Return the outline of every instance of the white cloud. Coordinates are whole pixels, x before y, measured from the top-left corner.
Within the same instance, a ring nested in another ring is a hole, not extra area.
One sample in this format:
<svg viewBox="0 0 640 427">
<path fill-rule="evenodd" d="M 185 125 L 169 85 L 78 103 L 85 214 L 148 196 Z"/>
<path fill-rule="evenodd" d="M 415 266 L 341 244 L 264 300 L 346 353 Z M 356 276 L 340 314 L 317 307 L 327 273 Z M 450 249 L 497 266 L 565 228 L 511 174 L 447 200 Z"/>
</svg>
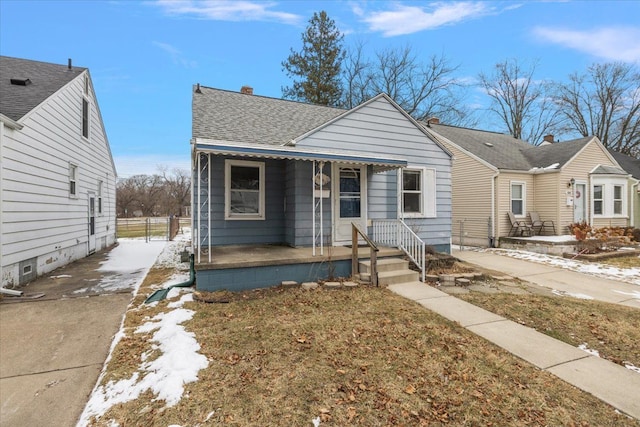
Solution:
<svg viewBox="0 0 640 427">
<path fill-rule="evenodd" d="M 609 61 L 640 62 L 640 28 L 632 27 L 624 27 L 591 29 L 583 31 L 558 28 L 536 27 L 533 31 L 535 35 L 546 41 L 595 56 Z"/>
<path fill-rule="evenodd" d="M 159 48 L 169 54 L 174 64 L 180 65 L 186 68 L 194 68 L 198 65 L 195 61 L 184 58 L 181 51 L 175 47 L 169 44 L 161 42 L 153 41 L 152 43 Z"/>
<path fill-rule="evenodd" d="M 374 12 L 367 14 L 359 8 L 353 10 L 356 15 L 363 16 L 362 20 L 368 24 L 370 30 L 379 32 L 388 37 L 409 34 L 421 31 L 433 29 L 486 15 L 495 12 L 486 2 L 435 2 L 425 7 L 397 5 L 390 11 Z"/>
<path fill-rule="evenodd" d="M 170 171 L 176 168 L 186 170 L 190 170 L 190 162 L 189 153 L 182 155 L 130 155 L 118 156 L 114 155 L 114 160 L 116 167 L 118 178 L 128 178 L 134 175 L 151 175 L 159 173 L 159 167 L 166 167 Z"/>
<path fill-rule="evenodd" d="M 274 21 L 286 24 L 296 25 L 302 22 L 302 18 L 299 15 L 271 10 L 277 4 L 273 2 L 245 1 L 219 0 L 207 0 L 203 1 L 185 0 L 159 0 L 155 3 L 169 13 L 179 15 L 191 15 L 202 19 L 224 21 Z"/>
</svg>

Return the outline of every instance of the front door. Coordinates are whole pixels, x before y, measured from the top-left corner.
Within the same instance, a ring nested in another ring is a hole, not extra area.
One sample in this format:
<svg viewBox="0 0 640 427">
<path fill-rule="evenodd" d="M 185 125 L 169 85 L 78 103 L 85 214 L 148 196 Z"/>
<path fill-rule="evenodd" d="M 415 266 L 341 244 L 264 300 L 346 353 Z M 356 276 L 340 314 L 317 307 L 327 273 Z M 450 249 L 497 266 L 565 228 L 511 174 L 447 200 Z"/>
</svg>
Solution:
<svg viewBox="0 0 640 427">
<path fill-rule="evenodd" d="M 586 184 L 582 183 L 576 183 L 574 187 L 574 193 L 573 197 L 574 201 L 574 222 L 576 223 L 581 222 L 586 220 Z"/>
<path fill-rule="evenodd" d="M 95 194 L 89 192 L 88 209 L 88 254 L 94 253 L 96 248 L 95 229 Z"/>
<path fill-rule="evenodd" d="M 333 192 L 334 197 L 333 210 L 333 238 L 334 244 L 341 245 L 347 245 L 351 243 L 352 237 L 352 222 L 359 224 L 362 230 L 366 232 L 366 187 L 367 171 L 366 166 L 344 165 L 334 165 L 333 176 L 339 178 L 333 180 Z"/>
</svg>

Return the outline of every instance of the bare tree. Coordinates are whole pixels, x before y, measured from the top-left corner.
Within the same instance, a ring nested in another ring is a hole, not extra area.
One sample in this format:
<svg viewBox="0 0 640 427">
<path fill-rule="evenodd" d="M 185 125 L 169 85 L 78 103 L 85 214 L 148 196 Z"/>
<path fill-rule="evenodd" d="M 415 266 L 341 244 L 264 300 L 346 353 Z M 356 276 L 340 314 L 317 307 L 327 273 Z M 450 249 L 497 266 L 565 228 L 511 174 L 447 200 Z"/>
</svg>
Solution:
<svg viewBox="0 0 640 427">
<path fill-rule="evenodd" d="M 190 203 L 191 179 L 188 171 L 180 169 L 173 169 L 170 173 L 166 167 L 158 166 L 159 173 L 152 175 L 137 175 L 121 180 L 117 183 L 116 200 L 118 215 L 133 216 L 135 211 L 139 211 L 145 216 L 180 215 L 183 207 Z"/>
<path fill-rule="evenodd" d="M 445 56 L 430 56 L 428 63 L 420 62 L 410 46 L 398 49 L 388 49 L 377 51 L 373 60 L 364 60 L 362 52 L 362 45 L 358 45 L 355 49 L 349 51 L 344 66 L 345 93 L 343 98 L 345 106 L 353 107 L 380 93 L 386 93 L 401 107 L 415 119 L 420 120 L 435 116 L 450 124 L 460 124 L 471 115 L 461 102 L 464 85 L 453 76 L 459 67 L 451 64 Z"/>
<path fill-rule="evenodd" d="M 191 178 L 189 172 L 183 169 L 173 169 L 169 174 L 165 168 L 161 170 L 164 181 L 166 199 L 165 206 L 166 212 L 171 215 L 181 215 L 183 207 L 190 204 L 191 186 Z"/>
<path fill-rule="evenodd" d="M 630 64 L 620 63 L 606 63 L 591 65 L 585 74 L 570 74 L 568 83 L 556 85 L 555 100 L 559 113 L 563 119 L 563 131 L 584 136 L 597 136 L 604 145 L 614 150 L 637 158 L 640 157 L 640 73 L 637 67 Z"/>
<path fill-rule="evenodd" d="M 553 102 L 547 95 L 549 88 L 549 83 L 535 81 L 533 77 L 537 66 L 537 61 L 526 68 L 515 59 L 509 59 L 495 65 L 494 73 L 490 75 L 483 73 L 479 75 L 480 85 L 491 99 L 489 110 L 497 115 L 510 134 L 516 138 L 525 140 L 535 145 L 539 144 L 545 134 L 552 133 L 556 130 L 558 113 Z"/>
</svg>

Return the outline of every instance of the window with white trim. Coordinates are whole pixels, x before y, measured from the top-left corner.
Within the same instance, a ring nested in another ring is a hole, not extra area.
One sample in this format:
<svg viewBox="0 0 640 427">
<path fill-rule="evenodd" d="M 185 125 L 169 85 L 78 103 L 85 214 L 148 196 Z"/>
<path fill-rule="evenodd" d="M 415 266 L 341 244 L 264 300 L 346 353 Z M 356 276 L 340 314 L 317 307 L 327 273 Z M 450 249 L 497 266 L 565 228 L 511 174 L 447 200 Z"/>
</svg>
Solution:
<svg viewBox="0 0 640 427">
<path fill-rule="evenodd" d="M 592 188 L 592 211 L 594 216 L 607 218 L 612 217 L 626 217 L 627 213 L 627 203 L 626 199 L 627 185 L 626 178 L 610 177 L 594 177 Z"/>
<path fill-rule="evenodd" d="M 593 190 L 593 209 L 594 215 L 603 215 L 604 208 L 603 189 L 603 185 L 594 185 Z"/>
<path fill-rule="evenodd" d="M 613 188 L 613 214 L 616 215 L 622 215 L 623 213 L 623 196 L 622 191 L 623 187 L 620 185 L 614 185 Z"/>
<path fill-rule="evenodd" d="M 103 181 L 99 180 L 101 181 L 98 181 L 97 190 L 97 208 L 98 214 L 102 214 L 103 210 L 102 203 L 102 195 Z"/>
<path fill-rule="evenodd" d="M 225 160 L 225 219 L 232 220 L 265 220 L 265 163 L 261 162 L 237 160 Z"/>
<path fill-rule="evenodd" d="M 69 193 L 70 197 L 76 197 L 77 195 L 77 165 L 70 163 L 69 164 Z"/>
<path fill-rule="evenodd" d="M 400 186 L 401 192 L 401 206 L 403 217 L 436 217 L 436 173 L 435 169 L 419 168 L 409 168 L 402 169 Z"/>
<path fill-rule="evenodd" d="M 82 136 L 87 139 L 89 139 L 89 129 L 90 125 L 89 112 L 89 102 L 88 98 L 84 97 L 82 99 Z"/>
<path fill-rule="evenodd" d="M 510 208 L 512 213 L 516 216 L 525 216 L 526 210 L 526 184 L 523 182 L 510 182 Z"/>
</svg>

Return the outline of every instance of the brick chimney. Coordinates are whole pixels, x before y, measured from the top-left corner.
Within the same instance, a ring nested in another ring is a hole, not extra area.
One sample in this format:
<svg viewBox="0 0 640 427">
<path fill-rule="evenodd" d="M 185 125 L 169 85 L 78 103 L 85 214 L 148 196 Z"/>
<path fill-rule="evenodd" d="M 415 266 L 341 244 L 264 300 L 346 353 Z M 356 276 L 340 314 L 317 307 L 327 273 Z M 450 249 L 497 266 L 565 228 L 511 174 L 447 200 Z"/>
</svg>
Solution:
<svg viewBox="0 0 640 427">
<path fill-rule="evenodd" d="M 551 144 L 555 142 L 554 139 L 554 135 L 550 134 L 546 135 L 543 138 L 542 144 Z"/>
<path fill-rule="evenodd" d="M 432 118 L 427 119 L 427 123 L 428 125 L 433 124 L 438 124 L 440 123 L 439 118 L 435 117 L 430 117 Z"/>
<path fill-rule="evenodd" d="M 249 95 L 253 95 L 253 88 L 245 85 L 246 86 L 242 86 L 240 90 L 240 93 Z"/>
</svg>

